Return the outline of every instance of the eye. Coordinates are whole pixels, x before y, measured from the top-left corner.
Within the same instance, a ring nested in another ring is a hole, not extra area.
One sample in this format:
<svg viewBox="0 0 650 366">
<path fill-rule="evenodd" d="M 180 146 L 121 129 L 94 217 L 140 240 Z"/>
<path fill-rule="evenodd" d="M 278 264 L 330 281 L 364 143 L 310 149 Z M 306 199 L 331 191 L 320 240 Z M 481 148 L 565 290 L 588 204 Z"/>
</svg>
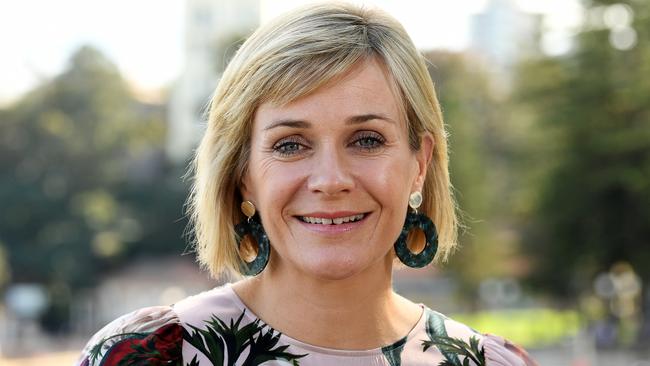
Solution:
<svg viewBox="0 0 650 366">
<path fill-rule="evenodd" d="M 356 135 L 353 143 L 355 147 L 365 150 L 371 151 L 378 148 L 382 147 L 385 143 L 385 139 L 378 133 L 370 131 L 363 131 Z"/>
<path fill-rule="evenodd" d="M 303 143 L 302 143 L 298 137 L 292 136 L 287 138 L 282 139 L 276 143 L 273 147 L 273 151 L 281 156 L 285 157 L 294 155 L 307 148 Z"/>
</svg>

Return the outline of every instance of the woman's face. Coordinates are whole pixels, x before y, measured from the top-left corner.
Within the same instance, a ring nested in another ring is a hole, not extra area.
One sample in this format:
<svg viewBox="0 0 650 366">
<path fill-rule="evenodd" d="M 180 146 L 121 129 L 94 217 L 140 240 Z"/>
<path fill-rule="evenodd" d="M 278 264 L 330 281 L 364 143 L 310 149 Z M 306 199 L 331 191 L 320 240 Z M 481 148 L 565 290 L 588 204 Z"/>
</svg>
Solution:
<svg viewBox="0 0 650 366">
<path fill-rule="evenodd" d="M 269 266 L 272 271 L 292 271 L 296 274 L 313 276 L 324 279 L 342 279 L 373 268 L 384 268 L 392 259 L 392 247 L 403 225 L 410 192 L 421 190 L 433 143 L 429 135 L 423 137 L 420 151 L 414 152 L 410 149 L 407 128 L 399 107 L 400 102 L 391 91 L 388 75 L 376 60 L 372 59 L 360 63 L 343 78 L 287 105 L 262 104 L 256 112 L 252 131 L 250 159 L 241 189 L 244 199 L 253 201 L 273 247 Z"/>
</svg>

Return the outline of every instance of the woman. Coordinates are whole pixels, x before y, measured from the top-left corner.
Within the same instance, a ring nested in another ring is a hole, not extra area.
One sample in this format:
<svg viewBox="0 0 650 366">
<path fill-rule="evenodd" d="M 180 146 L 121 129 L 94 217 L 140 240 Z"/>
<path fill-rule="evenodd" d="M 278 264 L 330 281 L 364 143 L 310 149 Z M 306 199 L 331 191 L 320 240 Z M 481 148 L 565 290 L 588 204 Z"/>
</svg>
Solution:
<svg viewBox="0 0 650 366">
<path fill-rule="evenodd" d="M 448 176 L 446 140 L 440 109 L 424 61 L 399 23 L 384 13 L 348 5 L 314 5 L 294 11 L 258 29 L 242 46 L 224 73 L 212 101 L 208 126 L 196 155 L 194 187 L 189 201 L 199 260 L 216 278 L 225 272 L 250 275 L 244 279 L 189 298 L 171 306 L 142 309 L 113 321 L 90 340 L 79 362 L 83 365 L 171 364 L 176 365 L 467 365 L 533 365 L 524 352 L 499 338 L 478 334 L 467 327 L 394 293 L 391 286 L 392 267 L 398 261 L 415 268 L 446 258 L 455 246 L 456 221 Z M 424 231 L 424 238 L 408 234 L 417 229 Z"/>
</svg>

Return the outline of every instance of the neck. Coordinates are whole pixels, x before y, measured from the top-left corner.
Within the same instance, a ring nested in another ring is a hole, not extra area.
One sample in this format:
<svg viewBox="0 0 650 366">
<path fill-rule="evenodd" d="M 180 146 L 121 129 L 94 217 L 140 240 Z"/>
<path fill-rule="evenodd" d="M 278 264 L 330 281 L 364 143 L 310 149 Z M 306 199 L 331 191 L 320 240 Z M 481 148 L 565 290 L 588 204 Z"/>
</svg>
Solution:
<svg viewBox="0 0 650 366">
<path fill-rule="evenodd" d="M 266 323 L 275 329 L 290 337 L 306 343 L 327 348 L 346 349 L 371 349 L 393 343 L 407 334 L 420 317 L 421 309 L 416 305 L 394 293 L 392 287 L 391 258 L 387 258 L 385 263 L 348 278 L 337 280 L 317 278 L 275 270 L 265 271 L 260 276 L 242 281 L 234 285 L 234 289 L 251 310 Z"/>
</svg>

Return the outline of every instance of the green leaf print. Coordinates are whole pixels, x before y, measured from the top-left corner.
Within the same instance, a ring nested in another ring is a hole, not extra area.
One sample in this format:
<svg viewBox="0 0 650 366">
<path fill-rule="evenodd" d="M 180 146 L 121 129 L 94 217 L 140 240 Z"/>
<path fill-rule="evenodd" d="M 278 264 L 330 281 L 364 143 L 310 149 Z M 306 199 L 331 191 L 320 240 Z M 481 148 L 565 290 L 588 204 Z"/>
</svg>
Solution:
<svg viewBox="0 0 650 366">
<path fill-rule="evenodd" d="M 401 355 L 407 340 L 407 336 L 388 346 L 382 347 L 382 352 L 388 361 L 391 366 L 401 366 Z"/>
<path fill-rule="evenodd" d="M 281 334 L 278 332 L 274 332 L 272 328 L 267 328 L 267 330 L 260 330 L 259 335 L 250 341 L 250 352 L 247 358 L 243 364 L 243 366 L 256 366 L 270 360 L 274 360 L 283 359 L 289 361 L 295 361 L 294 364 L 299 366 L 298 359 L 307 355 L 295 355 L 284 351 L 289 347 L 289 345 L 285 345 L 277 347 L 276 346 L 280 339 Z"/>
<path fill-rule="evenodd" d="M 185 365 L 187 366 L 200 366 L 197 357 L 197 355 L 194 355 L 194 356 L 190 362 Z"/>
<path fill-rule="evenodd" d="M 430 341 L 433 341 L 435 337 L 447 337 L 446 327 L 444 322 L 445 318 L 443 315 L 433 311 L 429 309 L 426 309 L 427 322 L 425 328 L 426 328 L 426 332 L 429 337 Z M 462 366 L 457 354 L 447 352 L 446 350 L 440 349 L 441 352 L 445 358 L 446 361 L 451 363 L 445 365 L 441 364 L 440 366 Z M 425 351 L 430 347 L 424 347 L 423 351 Z"/>
<path fill-rule="evenodd" d="M 249 352 L 242 365 L 249 366 L 255 366 L 270 360 L 283 360 L 290 361 L 295 365 L 299 365 L 297 360 L 307 355 L 298 355 L 287 352 L 288 345 L 276 347 L 281 334 L 264 324 L 258 319 L 245 325 L 241 326 L 245 311 L 235 321 L 231 319 L 229 325 L 213 315 L 206 323 L 205 329 L 190 325 L 191 332 L 184 330 L 183 335 L 184 339 L 207 357 L 214 366 L 224 365 L 234 366 L 244 352 L 248 348 Z"/>
<path fill-rule="evenodd" d="M 469 344 L 462 339 L 449 337 L 446 330 L 445 319 L 443 315 L 428 309 L 427 310 L 427 317 L 426 330 L 429 340 L 422 341 L 423 351 L 425 351 L 432 346 L 436 346 L 445 358 L 438 366 L 470 366 L 470 362 L 474 362 L 476 366 L 485 366 L 484 348 L 479 347 L 479 338 L 472 336 L 469 340 Z M 465 357 L 461 363 L 459 356 Z"/>
<path fill-rule="evenodd" d="M 193 346 L 207 357 L 213 365 L 224 365 L 225 354 L 224 356 L 225 345 L 224 341 L 218 335 L 218 331 L 213 327 L 208 326 L 206 330 L 200 329 L 193 326 L 189 325 L 192 329 L 191 333 L 184 329 L 183 332 L 183 339 Z"/>
<path fill-rule="evenodd" d="M 471 336 L 469 344 L 463 340 L 458 338 L 453 338 L 445 336 L 432 336 L 430 341 L 422 341 L 423 351 L 425 351 L 432 346 L 438 347 L 445 357 L 445 360 L 438 365 L 441 366 L 470 366 L 470 360 L 474 362 L 475 365 L 482 366 L 486 365 L 485 360 L 484 349 L 479 346 L 479 340 L 475 337 Z M 465 356 L 463 363 L 461 364 L 457 357 L 453 360 L 449 355 Z"/>
</svg>

